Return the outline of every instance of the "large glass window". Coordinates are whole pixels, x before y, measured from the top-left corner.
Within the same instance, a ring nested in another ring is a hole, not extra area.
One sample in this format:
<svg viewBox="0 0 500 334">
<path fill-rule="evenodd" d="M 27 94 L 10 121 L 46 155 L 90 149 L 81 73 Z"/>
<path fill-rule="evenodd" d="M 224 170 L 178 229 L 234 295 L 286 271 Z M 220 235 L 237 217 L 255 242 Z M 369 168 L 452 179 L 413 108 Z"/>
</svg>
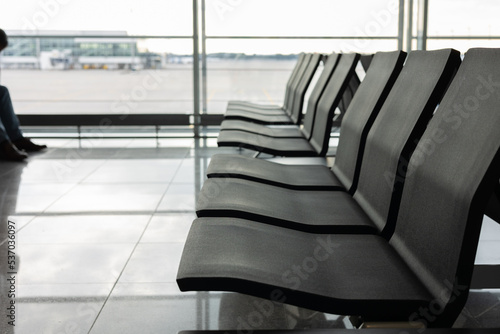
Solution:
<svg viewBox="0 0 500 334">
<path fill-rule="evenodd" d="M 496 0 L 483 0 L 479 1 L 459 0 L 429 0 L 428 25 L 428 34 L 427 49 L 435 49 L 451 47 L 464 52 L 473 47 L 500 47 L 500 22 L 498 19 L 498 13 L 500 13 L 500 2 Z"/>
<path fill-rule="evenodd" d="M 165 0 L 125 0 L 118 2 L 95 0 L 4 0 L 0 14 L 0 26 L 11 36 L 10 45 L 0 56 L 1 83 L 10 87 L 17 112 L 21 114 L 46 114 L 119 113 L 192 114 L 196 111 L 194 78 L 199 79 L 200 109 L 202 113 L 223 114 L 228 100 L 237 99 L 280 104 L 284 96 L 284 86 L 300 52 L 351 52 L 372 53 L 407 46 L 406 39 L 416 48 L 417 21 L 423 14 L 416 9 L 426 0 L 405 0 L 405 23 L 400 25 L 399 0 L 197 0 L 199 31 L 193 32 L 193 1 Z M 500 2 L 493 0 L 472 1 L 466 0 L 428 0 L 427 49 L 452 47 L 464 52 L 471 47 L 482 46 L 499 47 L 500 24 L 495 15 L 500 9 Z M 193 36 L 199 39 L 200 72 L 193 74 Z"/>
<path fill-rule="evenodd" d="M 281 104 L 284 96 L 284 87 L 298 54 L 302 52 L 319 52 L 327 54 L 334 52 L 358 52 L 369 53 L 384 50 L 394 50 L 397 46 L 398 12 L 398 1 L 364 0 L 360 1 L 324 0 L 299 1 L 279 0 L 268 1 L 264 0 L 244 1 L 206 0 L 206 28 L 207 76 L 206 83 L 207 109 L 209 113 L 223 113 L 228 100 L 251 100 L 256 102 Z"/>
<path fill-rule="evenodd" d="M 192 35 L 192 1 L 166 0 L 143 0 L 139 1 L 133 0 L 110 1 L 106 0 L 3 0 L 0 15 L 0 21 L 4 29 L 21 30 L 24 34 L 35 33 L 39 31 L 69 31 L 74 30 L 79 31 L 83 30 L 96 32 L 101 31 L 125 31 L 130 35 L 180 35 L 187 36 Z"/>
<path fill-rule="evenodd" d="M 207 30 L 207 35 L 212 36 L 360 36 L 397 36 L 398 10 L 399 1 L 389 0 L 358 0 L 354 1 L 336 0 L 315 0 L 301 1 L 279 0 L 206 0 Z"/>
<path fill-rule="evenodd" d="M 192 1 L 158 0 L 133 1 L 127 0 L 118 2 L 95 0 L 29 0 L 19 1 L 11 0 L 3 2 L 0 17 L 1 28 L 7 31 L 9 37 L 9 47 L 2 52 L 0 63 L 2 69 L 1 84 L 9 86 L 17 114 L 62 114 L 171 113 L 192 113 L 193 108 L 192 39 Z"/>
</svg>

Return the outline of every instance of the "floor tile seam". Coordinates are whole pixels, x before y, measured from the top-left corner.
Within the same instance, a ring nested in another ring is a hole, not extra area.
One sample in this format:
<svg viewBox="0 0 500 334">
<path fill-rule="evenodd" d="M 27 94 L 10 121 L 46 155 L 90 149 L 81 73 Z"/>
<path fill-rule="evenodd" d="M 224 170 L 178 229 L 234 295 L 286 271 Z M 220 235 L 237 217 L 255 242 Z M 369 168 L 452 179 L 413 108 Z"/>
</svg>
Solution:
<svg viewBox="0 0 500 334">
<path fill-rule="evenodd" d="M 130 149 L 131 148 L 130 146 L 134 141 L 135 138 L 133 138 L 128 144 L 122 147 L 121 147 L 117 150 L 116 151 L 112 156 L 112 157 L 110 158 L 115 157 L 126 149 Z"/>
<path fill-rule="evenodd" d="M 65 192 L 58 197 L 53 201 L 40 213 L 44 216 L 50 208 L 57 202 L 67 195 L 79 186 L 102 184 L 104 183 L 83 183 L 86 181 L 82 180 L 81 180 L 77 183 L 76 183 Z M 127 183 L 108 183 L 107 185 L 126 185 Z M 138 185 L 141 184 L 146 184 L 144 183 L 139 182 L 137 183 L 128 183 L 128 184 Z M 123 214 L 129 214 L 129 212 L 127 211 L 118 211 L 119 212 L 123 212 Z M 161 183 L 167 185 L 167 189 L 169 188 L 170 184 L 171 183 Z M 72 212 L 72 213 L 77 214 L 81 214 L 85 212 Z M 116 213 L 117 211 L 107 211 L 111 213 Z M 71 212 L 68 212 L 64 213 L 61 214 L 68 214 L 68 216 Z M 147 183 L 150 184 L 158 184 L 156 183 L 150 182 L 152 183 Z M 150 194 L 146 194 L 144 195 L 148 195 Z M 163 194 L 162 197 L 160 198 L 163 198 Z M 147 213 L 150 214 L 150 212 Z"/>
<path fill-rule="evenodd" d="M 96 322 L 107 303 L 120 279 L 122 276 L 124 271 L 131 259 L 136 249 L 143 237 L 146 230 L 151 222 L 154 213 L 152 212 L 147 214 L 151 215 L 150 216 L 148 221 L 130 254 L 119 275 L 116 279 L 113 285 L 105 299 L 103 303 L 91 326 L 88 333 L 90 333 L 94 327 Z M 50 204 L 46 209 L 42 211 L 42 215 L 45 214 L 48 209 L 64 196 L 81 184 L 93 174 L 108 161 L 111 159 L 104 159 L 102 163 L 95 167 L 93 171 L 89 173 L 72 187 Z M 156 212 L 162 200 L 170 187 L 171 182 L 169 182 L 165 191 L 159 201 L 155 211 Z M 179 164 L 175 173 L 174 177 L 176 176 L 185 158 L 184 157 L 183 161 Z M 126 215 L 131 214 L 126 212 L 120 211 L 120 213 Z M 65 213 L 68 215 L 73 215 L 76 213 L 72 212 L 73 213 Z M 123 149 L 116 151 L 118 152 L 123 150 Z M 187 152 L 185 156 L 186 156 L 189 152 Z M 28 224 L 24 225 L 27 226 Z"/>
<path fill-rule="evenodd" d="M 492 310 L 500 305 L 500 299 L 499 301 L 485 310 L 479 314 L 475 316 L 472 317 L 476 318 L 479 318 L 483 316 L 485 314 Z"/>
<path fill-rule="evenodd" d="M 125 181 L 127 182 L 119 181 L 110 182 L 92 181 L 83 181 L 78 185 L 138 185 L 142 184 L 151 185 L 157 184 L 156 185 L 168 184 L 172 182 L 170 181 L 134 181 L 136 182 L 130 181 Z"/>
<path fill-rule="evenodd" d="M 11 168 L 2 172 L 0 172 L 0 178 L 3 179 L 5 178 L 3 177 L 7 177 L 10 174 L 16 172 L 16 168 L 17 166 L 13 167 L 15 168 Z M 1 164 L 1 159 L 0 162 Z M 25 162 L 20 162 L 23 163 Z"/>
<path fill-rule="evenodd" d="M 107 159 L 103 159 L 101 160 L 102 162 L 91 171 L 77 183 L 77 185 L 81 184 L 92 175 L 97 172 L 98 168 L 99 169 L 105 164 L 109 161 L 112 160 L 108 157 Z M 82 158 L 82 160 L 87 160 L 84 158 Z"/>
<path fill-rule="evenodd" d="M 97 296 L 77 296 L 79 297 L 69 296 L 65 297 L 65 296 L 56 297 L 52 296 L 34 297 L 17 297 L 15 302 L 21 303 L 30 304 L 51 303 L 49 304 L 58 303 L 83 303 L 83 302 L 87 303 L 91 302 L 100 303 L 104 301 L 104 296 L 100 296 L 96 295 Z"/>
<path fill-rule="evenodd" d="M 19 286 L 55 286 L 55 285 L 59 286 L 63 285 L 63 286 L 84 285 L 110 285 L 114 283 L 115 282 L 109 281 L 111 282 L 76 282 L 78 283 L 72 282 L 68 282 L 48 283 L 21 283 L 17 285 Z"/>
<path fill-rule="evenodd" d="M 110 299 L 113 292 L 129 263 L 138 246 L 153 218 L 153 214 L 151 214 L 146 225 L 145 226 L 142 232 L 134 246 L 120 272 L 120 273 L 114 282 L 112 287 L 109 292 L 104 301 L 92 324 L 89 329 L 88 334 L 90 334 L 105 307 L 106 307 L 108 300 Z"/>
<path fill-rule="evenodd" d="M 141 241 L 139 243 L 141 246 L 146 245 L 176 245 L 183 244 L 186 242 L 184 241 L 163 241 L 159 242 L 143 241 L 145 242 Z"/>
<path fill-rule="evenodd" d="M 58 246 L 65 245 L 118 245 L 122 245 L 133 244 L 136 242 L 118 242 L 114 241 L 92 242 L 56 242 L 52 241 L 50 242 L 20 242 L 19 244 L 23 246 L 30 246 L 34 245 L 41 246 L 45 246 L 49 245 L 53 246 L 58 245 Z"/>
<path fill-rule="evenodd" d="M 100 303 L 102 300 L 104 303 L 105 296 L 93 295 L 86 295 L 84 296 L 49 296 L 27 297 L 19 297 L 15 299 L 20 303 L 52 303 L 56 302 L 71 303 L 94 302 Z M 170 300 L 190 300 L 196 295 L 192 294 L 175 295 L 166 293 L 168 294 L 133 295 L 131 294 L 114 296 L 112 300 L 127 300 L 132 297 L 136 300 L 140 299 L 145 300 L 151 300 L 168 298 Z M 119 283 L 122 284 L 166 284 L 173 285 L 177 283 L 173 282 L 143 282 L 141 283 Z"/>
<path fill-rule="evenodd" d="M 57 202 L 72 191 L 82 184 L 83 181 L 91 175 L 99 168 L 109 159 L 103 161 L 103 162 L 97 166 L 83 178 L 73 184 L 73 186 L 69 187 L 69 189 L 59 196 L 47 206 L 46 207 L 41 213 L 43 214 L 48 210 Z M 83 161 L 86 158 L 82 158 Z"/>
<path fill-rule="evenodd" d="M 89 334 L 90 333 L 100 315 L 112 293 L 116 285 L 123 273 L 125 269 L 136 249 L 139 242 L 152 219 L 153 212 L 148 212 L 149 217 L 148 222 L 144 228 L 140 236 L 137 240 L 126 261 L 119 275 L 113 283 L 113 285 L 109 292 L 105 298 L 89 330 Z M 92 175 L 108 161 L 110 160 L 109 158 L 107 159 L 103 159 L 103 161 L 84 177 L 77 182 L 65 192 L 56 199 L 43 210 L 41 214 L 36 214 L 35 218 L 39 216 L 45 216 L 45 214 L 54 204 L 81 184 Z M 69 212 L 65 215 L 75 215 L 75 212 Z M 119 212 L 123 215 L 127 215 L 130 213 Z M 32 219 L 30 223 L 34 220 Z M 29 223 L 25 225 L 26 227 Z M 84 160 L 86 159 L 82 158 Z M 141 213 L 144 214 L 144 212 Z"/>
<path fill-rule="evenodd" d="M 27 226 L 35 219 L 36 219 L 37 215 L 35 214 L 19 215 L 16 213 L 12 215 L 9 215 L 9 217 L 14 216 L 14 217 L 19 216 L 32 216 L 32 218 L 27 221 L 29 222 L 27 222 L 17 229 L 16 232 L 17 233 L 21 231 Z M 0 245 L 1 245 L 7 240 L 0 240 Z"/>
<path fill-rule="evenodd" d="M 154 213 L 157 213 L 160 206 L 168 191 L 172 185 L 174 180 L 182 166 L 183 163 L 189 155 L 189 150 L 188 150 L 181 161 L 180 162 L 177 167 L 176 170 L 167 186 L 167 187 L 157 203 L 157 204 L 154 210 Z"/>
</svg>

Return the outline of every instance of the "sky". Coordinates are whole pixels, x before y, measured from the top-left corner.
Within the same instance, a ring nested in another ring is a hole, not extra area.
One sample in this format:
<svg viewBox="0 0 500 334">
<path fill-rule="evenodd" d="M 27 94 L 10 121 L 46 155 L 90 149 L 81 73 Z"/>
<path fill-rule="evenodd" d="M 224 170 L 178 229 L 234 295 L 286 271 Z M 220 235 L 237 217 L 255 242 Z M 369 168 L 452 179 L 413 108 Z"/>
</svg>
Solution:
<svg viewBox="0 0 500 334">
<path fill-rule="evenodd" d="M 362 36 L 366 35 L 381 36 L 396 36 L 398 16 L 395 10 L 398 0 L 309 0 L 305 1 L 283 0 L 206 0 L 206 31 L 208 36 L 270 36 Z M 125 31 L 131 35 L 160 35 L 189 36 L 192 32 L 192 0 L 122 0 L 118 2 L 109 0 L 0 0 L 0 27 L 6 30 L 21 30 L 27 33 L 46 30 L 86 30 Z M 429 19 L 429 35 L 500 35 L 500 0 L 430 0 Z M 395 41 L 372 42 L 353 46 L 353 42 L 325 40 L 318 41 L 268 40 L 249 41 L 245 40 L 211 40 L 207 41 L 208 52 L 225 52 L 267 53 L 305 51 L 332 52 L 336 48 L 359 48 L 380 50 L 396 48 Z M 142 46 L 153 51 L 169 50 L 189 54 L 192 49 L 191 40 L 171 40 L 145 41 Z"/>
</svg>

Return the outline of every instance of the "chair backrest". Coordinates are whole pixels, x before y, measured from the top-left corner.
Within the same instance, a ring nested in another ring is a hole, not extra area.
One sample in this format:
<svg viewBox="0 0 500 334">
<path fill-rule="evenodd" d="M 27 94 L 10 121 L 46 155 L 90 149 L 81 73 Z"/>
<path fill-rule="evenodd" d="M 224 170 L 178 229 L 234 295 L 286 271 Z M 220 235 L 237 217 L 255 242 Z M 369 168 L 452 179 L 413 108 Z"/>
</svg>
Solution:
<svg viewBox="0 0 500 334">
<path fill-rule="evenodd" d="M 401 172 L 405 170 L 411 154 L 424 131 L 461 61 L 459 51 L 450 49 L 431 51 L 412 51 L 408 56 L 405 64 L 368 134 L 356 190 L 353 197 L 384 234 L 391 233 L 399 205 L 404 176 Z"/>
<path fill-rule="evenodd" d="M 345 188 L 352 194 L 358 179 L 367 135 L 374 121 L 403 67 L 403 64 L 406 58 L 406 53 L 402 51 L 397 51 L 393 52 L 378 52 L 373 58 L 372 66 L 369 68 L 363 81 L 360 85 L 347 111 L 342 124 L 333 171 Z"/>
<path fill-rule="evenodd" d="M 298 57 L 296 63 L 288 80 L 286 85 L 284 98 L 284 102 L 283 106 L 286 111 L 288 101 L 288 97 L 291 92 L 291 87 L 298 72 L 305 58 L 306 53 L 301 53 Z"/>
<path fill-rule="evenodd" d="M 356 68 L 356 75 L 353 75 L 351 79 L 347 88 L 344 93 L 341 101 L 339 105 L 332 124 L 332 128 L 340 128 L 341 125 L 346 112 L 348 109 L 349 105 L 354 97 L 357 90 L 360 84 L 364 77 L 364 72 L 366 73 L 369 67 L 374 54 L 362 54 Z"/>
<path fill-rule="evenodd" d="M 434 305 L 430 305 L 431 316 L 436 318 L 432 326 L 448 325 L 459 313 L 467 298 L 485 206 L 500 176 L 500 49 L 471 49 L 466 54 L 463 62 L 433 118 L 430 122 L 409 163 L 395 231 L 390 242 L 435 298 Z"/>
<path fill-rule="evenodd" d="M 306 112 L 303 120 L 305 124 L 313 124 L 315 119 L 316 111 L 319 100 L 325 89 L 333 73 L 338 62 L 341 57 L 341 54 L 331 53 L 325 62 L 323 69 L 320 76 L 317 81 L 310 95 L 307 103 Z M 311 138 L 307 137 L 305 138 L 308 140 Z"/>
<path fill-rule="evenodd" d="M 283 105 L 286 112 L 289 113 L 293 106 L 294 101 L 297 88 L 302 79 L 302 77 L 309 63 L 312 56 L 312 54 L 305 54 L 304 58 L 302 62 L 298 68 L 296 74 L 293 79 L 290 85 L 289 93 L 286 100 L 285 100 Z"/>
<path fill-rule="evenodd" d="M 341 113 L 341 115 L 345 114 L 349 106 L 349 105 L 354 97 L 357 90 L 358 89 L 361 82 L 360 78 L 358 76 L 356 72 L 356 75 L 353 75 L 350 80 L 348 86 L 343 95 L 340 103 L 338 107 Z M 336 122 L 338 118 L 336 116 L 333 126 L 335 126 L 335 122 Z M 341 122 L 338 122 L 339 127 Z"/>
<path fill-rule="evenodd" d="M 311 56 L 308 66 L 305 69 L 301 79 L 297 86 L 295 91 L 293 104 L 290 109 L 287 110 L 292 120 L 295 124 L 299 124 L 301 120 L 302 116 L 302 111 L 304 103 L 305 94 L 318 68 L 322 58 L 321 54 L 316 53 Z"/>
<path fill-rule="evenodd" d="M 360 62 L 362 66 L 366 73 L 367 70 L 368 71 L 369 68 L 373 59 L 374 55 L 375 54 L 362 54 L 360 58 Z"/>
<path fill-rule="evenodd" d="M 342 96 L 350 81 L 352 76 L 355 75 L 355 68 L 359 59 L 360 55 L 356 53 L 342 55 L 317 105 L 314 123 L 304 122 L 304 126 L 301 130 L 305 138 L 310 138 L 309 142 L 320 156 L 324 156 L 328 150 L 328 146 L 333 118 L 334 113 L 342 98 Z"/>
<path fill-rule="evenodd" d="M 498 223 L 500 223 L 500 183 L 497 183 L 494 191 L 488 203 L 488 205 L 486 209 L 486 215 L 487 215 Z"/>
</svg>

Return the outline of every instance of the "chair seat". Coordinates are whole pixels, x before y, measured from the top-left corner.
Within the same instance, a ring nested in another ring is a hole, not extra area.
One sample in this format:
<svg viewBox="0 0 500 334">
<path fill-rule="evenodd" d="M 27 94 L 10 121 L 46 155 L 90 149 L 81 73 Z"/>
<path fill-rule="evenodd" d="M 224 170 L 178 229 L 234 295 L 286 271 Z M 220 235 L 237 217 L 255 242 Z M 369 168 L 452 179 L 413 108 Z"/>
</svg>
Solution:
<svg viewBox="0 0 500 334">
<path fill-rule="evenodd" d="M 238 120 L 224 120 L 221 125 L 221 131 L 236 130 L 253 133 L 266 136 L 280 138 L 303 138 L 303 135 L 298 126 L 287 126 L 271 127 L 261 124 L 254 123 Z"/>
<path fill-rule="evenodd" d="M 282 108 L 281 107 L 275 108 L 262 108 L 246 106 L 231 106 L 233 107 L 228 107 L 225 114 L 226 116 L 243 111 L 243 112 L 247 112 L 262 115 L 273 115 L 278 116 L 287 114 L 286 113 L 286 111 Z"/>
<path fill-rule="evenodd" d="M 305 138 L 274 138 L 246 132 L 233 130 L 229 130 L 227 131 L 221 131 L 217 140 L 218 146 L 242 147 L 278 156 L 305 157 L 318 156 L 317 152 Z"/>
<path fill-rule="evenodd" d="M 321 165 L 287 165 L 276 163 L 261 159 L 257 159 L 241 155 L 225 155 L 219 154 L 213 156 L 207 169 L 207 174 L 208 178 L 219 177 L 225 177 L 240 178 L 268 184 L 291 189 L 304 190 L 344 190 L 344 188 L 338 179 L 327 166 Z"/>
<path fill-rule="evenodd" d="M 269 224 L 310 232 L 333 233 L 378 233 L 378 229 L 349 194 L 341 191 L 312 191 L 292 190 L 241 179 L 212 178 L 205 181 L 203 188 L 199 194 L 196 209 L 198 217 L 234 217 L 255 220 L 253 221 Z"/>
<path fill-rule="evenodd" d="M 242 120 L 261 124 L 278 125 L 286 125 L 293 124 L 293 122 L 288 115 L 282 114 L 284 115 L 266 115 L 254 113 L 249 111 L 241 110 L 235 110 L 231 114 L 227 114 L 224 116 L 224 120 L 232 119 L 235 120 Z"/>
<path fill-rule="evenodd" d="M 228 101 L 227 108 L 242 107 L 260 108 L 263 109 L 278 109 L 283 107 L 278 105 L 272 104 L 265 104 L 247 101 L 241 100 L 242 101 L 236 100 L 230 100 L 232 101 Z"/>
<path fill-rule="evenodd" d="M 188 236 L 177 276 L 177 283 L 182 291 L 232 291 L 275 300 L 328 313 L 363 316 L 368 319 L 384 320 L 390 314 L 390 320 L 400 319 L 409 320 L 411 314 L 428 305 L 432 298 L 430 294 L 384 238 L 373 235 L 344 235 L 307 233 L 233 218 L 205 218 L 194 221 Z"/>
</svg>

